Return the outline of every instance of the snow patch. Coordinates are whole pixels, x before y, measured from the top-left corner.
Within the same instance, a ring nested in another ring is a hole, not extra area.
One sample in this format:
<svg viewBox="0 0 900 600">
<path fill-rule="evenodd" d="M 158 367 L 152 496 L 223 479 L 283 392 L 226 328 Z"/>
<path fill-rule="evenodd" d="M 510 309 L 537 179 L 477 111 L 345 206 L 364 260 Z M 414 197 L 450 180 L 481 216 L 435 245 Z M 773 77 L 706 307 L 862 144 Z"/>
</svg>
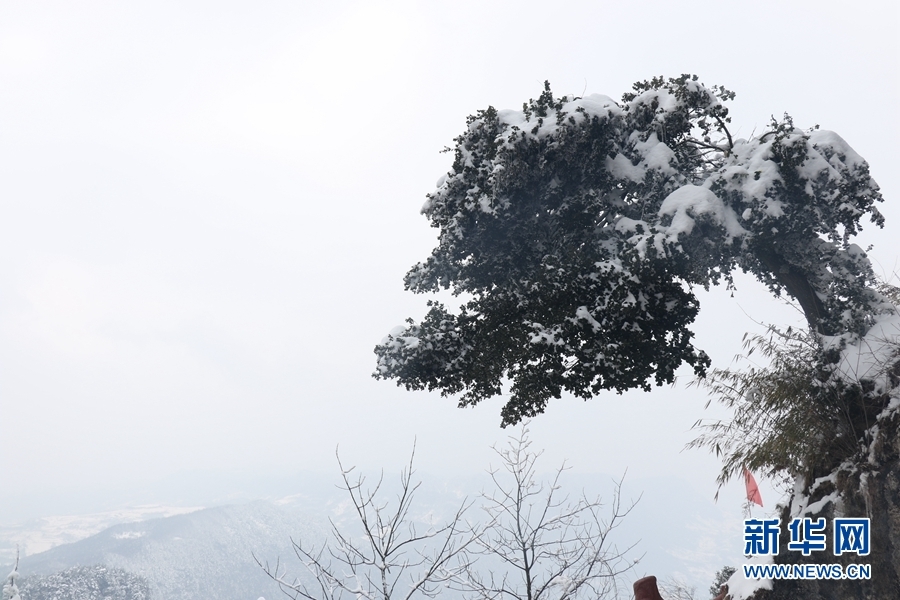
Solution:
<svg viewBox="0 0 900 600">
<path fill-rule="evenodd" d="M 723 226 L 730 238 L 740 237 L 749 233 L 739 224 L 737 216 L 733 210 L 725 205 L 713 192 L 706 188 L 694 185 L 685 185 L 668 195 L 661 205 L 658 213 L 660 217 L 672 215 L 671 224 L 663 230 L 669 243 L 676 243 L 680 234 L 690 234 L 696 222 L 694 217 L 702 215 L 709 215 L 717 225 Z"/>
<path fill-rule="evenodd" d="M 759 590 L 773 590 L 773 581 L 770 579 L 748 579 L 744 577 L 743 569 L 739 567 L 726 583 L 728 587 L 728 597 L 732 600 L 745 600 L 749 598 Z M 774 564 L 774 556 L 753 556 L 745 560 L 745 564 L 751 565 L 758 564 Z"/>
<path fill-rule="evenodd" d="M 498 121 L 504 128 L 504 133 L 499 136 L 507 145 L 513 142 L 513 138 L 522 135 L 536 139 L 543 139 L 555 136 L 561 126 L 557 122 L 558 111 L 550 109 L 545 117 L 536 117 L 532 114 L 529 118 L 524 111 L 512 109 L 504 109 L 497 112 Z M 622 109 L 608 96 L 597 94 L 592 94 L 587 96 L 568 101 L 563 104 L 561 110 L 566 120 L 573 119 L 576 124 L 595 117 L 602 119 L 621 115 Z M 477 126 L 478 121 L 474 121 L 470 127 Z"/>
<path fill-rule="evenodd" d="M 860 340 L 847 336 L 834 336 L 825 338 L 826 347 L 839 347 L 843 342 L 844 346 L 836 373 L 842 380 L 850 382 L 871 381 L 875 384 L 875 393 L 885 393 L 891 389 L 888 368 L 897 360 L 897 350 L 900 345 L 900 314 L 893 310 L 885 314 L 877 315 L 875 323 Z"/>
<path fill-rule="evenodd" d="M 835 153 L 843 158 L 841 162 L 848 167 L 853 168 L 866 164 L 865 160 L 840 136 L 836 132 L 825 130 L 817 130 L 809 133 L 809 139 L 812 144 L 816 146 L 824 146 L 832 149 Z M 833 165 L 834 157 L 831 163 Z"/>
</svg>

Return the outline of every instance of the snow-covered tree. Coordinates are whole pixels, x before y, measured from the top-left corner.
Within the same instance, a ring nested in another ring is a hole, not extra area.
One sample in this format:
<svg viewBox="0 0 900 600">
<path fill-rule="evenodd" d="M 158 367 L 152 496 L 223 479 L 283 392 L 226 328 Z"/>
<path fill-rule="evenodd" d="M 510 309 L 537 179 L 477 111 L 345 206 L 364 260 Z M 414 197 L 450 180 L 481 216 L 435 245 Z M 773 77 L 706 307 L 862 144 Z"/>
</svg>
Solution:
<svg viewBox="0 0 900 600">
<path fill-rule="evenodd" d="M 60 572 L 47 575 L 32 575 L 22 579 L 22 593 L 27 600 L 149 600 L 151 596 L 148 582 L 144 578 L 119 568 L 111 568 L 103 565 L 73 567 Z"/>
<path fill-rule="evenodd" d="M 439 242 L 429 258 L 406 274 L 406 288 L 419 293 L 446 288 L 470 298 L 456 314 L 434 301 L 424 319 L 393 331 L 377 348 L 377 378 L 392 378 L 410 389 L 438 389 L 467 406 L 501 393 L 503 380 L 511 381 L 510 399 L 501 412 L 504 426 L 537 414 L 565 391 L 586 399 L 604 390 L 646 389 L 672 381 L 677 367 L 686 362 L 702 377 L 710 363 L 706 354 L 694 347 L 690 326 L 700 309 L 692 288 L 730 281 L 735 268 L 751 272 L 777 295 L 787 293 L 801 305 L 813 331 L 852 344 L 868 329 L 876 315 L 894 310 L 872 287 L 872 270 L 864 251 L 850 241 L 865 216 L 879 226 L 884 220 L 874 205 L 882 199 L 865 161 L 837 134 L 823 130 L 800 131 L 787 116 L 753 139 L 734 139 L 726 126 L 730 119 L 725 103 L 734 94 L 719 86 L 705 87 L 694 76 L 643 81 L 619 103 L 600 95 L 554 98 L 549 88 L 518 110 L 485 109 L 470 117 L 466 131 L 456 139 L 454 164 L 424 204 L 423 212 L 439 231 Z"/>
<path fill-rule="evenodd" d="M 18 587 L 17 582 L 19 576 L 18 572 L 19 554 L 17 549 L 15 565 L 13 569 L 8 576 L 3 588 L 3 600 L 21 600 Z"/>
<path fill-rule="evenodd" d="M 500 394 L 508 381 L 510 396 L 501 413 L 503 426 L 543 412 L 549 400 L 567 392 L 586 399 L 607 390 L 645 389 L 671 382 L 678 367 L 687 363 L 700 379 L 708 375 L 710 358 L 694 345 L 690 327 L 700 308 L 693 289 L 731 283 L 736 268 L 752 274 L 776 296 L 786 295 L 802 308 L 810 329 L 801 337 L 787 331 L 788 355 L 773 346 L 774 370 L 738 374 L 713 370 L 711 387 L 727 404 L 748 409 L 718 429 L 732 435 L 729 448 L 713 433 L 697 443 L 725 452 L 724 480 L 741 464 L 738 454 L 758 445 L 742 437 L 749 430 L 768 443 L 752 456 L 769 469 L 797 482 L 789 510 L 814 505 L 829 515 L 868 516 L 882 549 L 872 582 L 840 584 L 844 597 L 878 598 L 900 586 L 900 511 L 895 482 L 900 474 L 900 312 L 875 280 L 866 252 L 852 241 L 866 220 L 881 227 L 884 220 L 875 205 L 883 200 L 866 162 L 835 132 L 797 128 L 787 114 L 750 139 L 735 139 L 728 128 L 730 91 L 686 76 L 640 82 L 618 102 L 606 96 L 554 97 L 549 88 L 518 110 L 485 109 L 468 118 L 466 130 L 456 140 L 453 166 L 427 198 L 423 211 L 440 236 L 431 256 L 408 271 L 405 287 L 420 294 L 447 288 L 467 299 L 456 313 L 434 300 L 424 318 L 393 330 L 377 347 L 376 379 L 393 379 L 408 389 L 440 390 L 466 406 Z M 800 583 L 775 592 L 777 598 L 807 598 Z"/>
</svg>

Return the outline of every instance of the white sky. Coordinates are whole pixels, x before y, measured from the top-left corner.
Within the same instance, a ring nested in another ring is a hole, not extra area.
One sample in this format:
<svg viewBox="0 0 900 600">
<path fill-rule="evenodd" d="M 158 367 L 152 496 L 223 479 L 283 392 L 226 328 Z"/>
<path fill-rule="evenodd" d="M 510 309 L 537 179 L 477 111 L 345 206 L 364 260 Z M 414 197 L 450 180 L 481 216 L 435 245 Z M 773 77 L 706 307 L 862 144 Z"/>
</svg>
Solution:
<svg viewBox="0 0 900 600">
<path fill-rule="evenodd" d="M 52 512 L 92 510 L 123 498 L 136 503 L 162 483 L 214 472 L 253 497 L 257 478 L 309 471 L 334 472 L 334 447 L 365 469 L 401 465 L 415 437 L 422 471 L 463 474 L 484 469 L 489 446 L 507 435 L 498 429 L 500 400 L 463 412 L 450 400 L 372 380 L 374 344 L 407 317 L 422 317 L 426 298 L 403 292 L 402 275 L 431 249 L 435 235 L 417 211 L 450 160 L 438 152 L 463 130 L 466 115 L 486 106 L 519 107 L 549 79 L 558 94 L 592 92 L 618 97 L 637 79 L 690 73 L 737 91 L 732 132 L 744 138 L 787 110 L 799 126 L 834 129 L 867 159 L 886 196 L 887 231 L 866 230 L 859 241 L 888 275 L 897 268 L 900 183 L 897 176 L 898 17 L 894 2 L 699 2 L 390 2 L 171 2 L 3 2 L 0 14 L 0 524 Z M 670 484 L 711 501 L 718 464 L 700 451 L 680 453 L 707 397 L 681 385 L 652 393 L 555 402 L 532 426 L 536 446 L 547 448 L 548 466 L 567 458 L 580 473 L 621 474 L 625 469 L 650 506 L 663 506 L 659 491 Z M 759 285 L 743 280 L 734 299 L 719 289 L 703 300 L 698 339 L 720 367 L 728 363 L 754 319 L 778 323 L 799 322 L 797 313 L 769 298 Z M 739 505 L 741 486 L 731 486 L 719 504 Z"/>
</svg>

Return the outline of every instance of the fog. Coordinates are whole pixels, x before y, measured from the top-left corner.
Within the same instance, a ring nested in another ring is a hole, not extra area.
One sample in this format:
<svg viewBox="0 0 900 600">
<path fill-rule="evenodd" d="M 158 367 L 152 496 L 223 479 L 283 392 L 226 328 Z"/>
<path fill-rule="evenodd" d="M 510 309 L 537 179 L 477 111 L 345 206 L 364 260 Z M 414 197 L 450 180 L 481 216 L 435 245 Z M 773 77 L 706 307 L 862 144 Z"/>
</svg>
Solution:
<svg viewBox="0 0 900 600">
<path fill-rule="evenodd" d="M 403 291 L 402 274 L 431 251 L 436 235 L 418 209 L 451 162 L 441 151 L 463 130 L 466 116 L 486 106 L 518 107 L 550 81 L 556 94 L 602 93 L 617 98 L 637 80 L 690 73 L 735 91 L 732 133 L 747 138 L 787 111 L 799 126 L 836 130 L 868 161 L 885 197 L 886 230 L 868 226 L 858 240 L 886 277 L 897 269 L 900 183 L 896 166 L 898 75 L 897 9 L 885 2 L 770 2 L 492 3 L 455 2 L 5 2 L 0 9 L 0 417 L 0 525 L 52 514 L 75 514 L 143 503 L 206 505 L 288 494 L 336 473 L 335 450 L 362 469 L 397 471 L 416 443 L 416 463 L 430 478 L 464 479 L 485 469 L 509 432 L 499 429 L 501 398 L 461 411 L 454 400 L 373 380 L 374 347 L 392 327 L 424 314 L 426 298 Z M 566 460 L 580 478 L 626 477 L 647 511 L 662 511 L 679 496 L 697 509 L 690 522 L 711 541 L 725 524 L 739 525 L 742 484 L 733 483 L 714 505 L 718 463 L 702 451 L 682 451 L 697 418 L 722 416 L 684 372 L 677 385 L 652 392 L 555 401 L 530 427 L 548 469 Z M 803 324 L 799 313 L 747 277 L 738 277 L 738 290 L 702 292 L 696 339 L 718 367 L 729 365 L 745 331 L 761 331 L 762 323 Z M 778 497 L 770 482 L 760 482 L 768 511 Z M 671 553 L 681 539 L 644 540 Z M 720 546 L 696 564 L 722 565 Z"/>
</svg>

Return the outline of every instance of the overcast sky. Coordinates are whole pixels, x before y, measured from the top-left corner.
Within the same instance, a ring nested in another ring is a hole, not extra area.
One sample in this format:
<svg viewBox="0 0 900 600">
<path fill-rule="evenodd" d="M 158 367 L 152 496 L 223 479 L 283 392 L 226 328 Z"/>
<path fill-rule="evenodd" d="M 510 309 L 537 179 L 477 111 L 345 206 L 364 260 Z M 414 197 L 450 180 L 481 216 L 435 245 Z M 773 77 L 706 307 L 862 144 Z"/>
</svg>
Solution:
<svg viewBox="0 0 900 600">
<path fill-rule="evenodd" d="M 114 501 L 142 502 L 140 491 L 214 472 L 252 498 L 257 477 L 334 471 L 334 448 L 363 468 L 399 467 L 417 438 L 419 467 L 425 472 L 463 474 L 485 468 L 491 446 L 507 434 L 498 428 L 501 399 L 465 411 L 436 395 L 409 392 L 373 379 L 373 348 L 392 327 L 423 315 L 426 298 L 403 292 L 402 275 L 430 251 L 436 236 L 418 210 L 451 159 L 439 151 L 463 130 L 466 116 L 489 105 L 517 108 L 549 80 L 557 94 L 602 93 L 618 99 L 637 79 L 693 73 L 735 91 L 732 133 L 745 138 L 765 128 L 770 116 L 789 112 L 798 126 L 834 129 L 866 158 L 885 195 L 886 231 L 864 230 L 859 245 L 873 244 L 876 269 L 888 275 L 898 268 L 898 53 L 898 20 L 895 2 L 664 2 L 306 1 L 3 2 L 0 6 L 0 502 L 0 524 L 53 511 L 98 510 Z M 566 458 L 578 472 L 619 475 L 625 470 L 647 498 L 664 480 L 711 502 L 718 464 L 702 452 L 680 452 L 703 410 L 707 397 L 682 383 L 652 392 L 557 401 L 531 426 L 536 445 L 547 448 L 548 467 Z M 769 297 L 759 284 L 742 278 L 734 297 L 720 289 L 703 296 L 697 339 L 718 366 L 726 366 L 755 321 L 801 323 L 797 311 Z M 729 487 L 719 504 L 739 516 L 740 485 Z"/>
</svg>

